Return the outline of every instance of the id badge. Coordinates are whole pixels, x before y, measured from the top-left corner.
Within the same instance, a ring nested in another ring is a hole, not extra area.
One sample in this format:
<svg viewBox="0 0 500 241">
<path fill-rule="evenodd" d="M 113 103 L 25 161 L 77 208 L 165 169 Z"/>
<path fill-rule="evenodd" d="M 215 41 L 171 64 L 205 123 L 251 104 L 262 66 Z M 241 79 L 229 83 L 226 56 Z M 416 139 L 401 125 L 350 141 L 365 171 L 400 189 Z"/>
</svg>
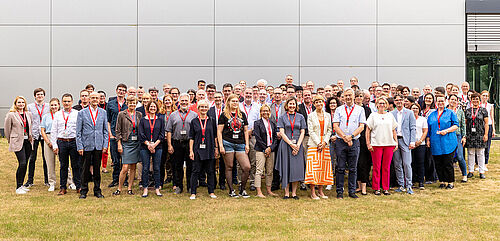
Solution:
<svg viewBox="0 0 500 241">
<path fill-rule="evenodd" d="M 137 136 L 131 136 L 130 139 L 132 141 L 137 141 L 138 137 L 137 139 Z"/>
<path fill-rule="evenodd" d="M 30 138 L 28 136 L 24 136 L 24 140 L 28 140 Z"/>
<path fill-rule="evenodd" d="M 205 149 L 206 148 L 206 144 L 200 144 L 200 149 Z"/>
<path fill-rule="evenodd" d="M 240 133 L 240 130 L 234 130 L 233 132 L 237 134 Z"/>
<path fill-rule="evenodd" d="M 187 133 L 187 131 L 185 130 L 181 130 L 180 133 L 182 135 L 186 135 Z"/>
<path fill-rule="evenodd" d="M 476 128 L 474 127 L 472 127 L 471 130 L 471 132 L 476 132 Z"/>
<path fill-rule="evenodd" d="M 292 140 L 292 144 L 297 144 L 297 140 L 293 139 Z"/>
<path fill-rule="evenodd" d="M 239 135 L 237 134 L 233 134 L 233 139 L 238 139 L 239 137 Z"/>
</svg>

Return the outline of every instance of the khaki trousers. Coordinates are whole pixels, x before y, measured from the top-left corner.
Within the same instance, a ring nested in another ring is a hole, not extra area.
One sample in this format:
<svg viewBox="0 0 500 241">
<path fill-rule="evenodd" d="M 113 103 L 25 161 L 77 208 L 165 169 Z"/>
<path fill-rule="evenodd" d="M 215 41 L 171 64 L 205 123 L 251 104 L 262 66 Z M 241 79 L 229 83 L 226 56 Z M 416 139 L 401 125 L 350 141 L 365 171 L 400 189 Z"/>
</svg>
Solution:
<svg viewBox="0 0 500 241">
<path fill-rule="evenodd" d="M 257 187 L 261 187 L 261 182 L 262 176 L 264 173 L 264 167 L 265 169 L 265 179 L 266 185 L 267 187 L 271 187 L 273 178 L 274 160 L 274 153 L 270 153 L 272 154 L 270 156 L 266 158 L 264 152 L 256 152 L 256 169 L 254 186 Z"/>
</svg>

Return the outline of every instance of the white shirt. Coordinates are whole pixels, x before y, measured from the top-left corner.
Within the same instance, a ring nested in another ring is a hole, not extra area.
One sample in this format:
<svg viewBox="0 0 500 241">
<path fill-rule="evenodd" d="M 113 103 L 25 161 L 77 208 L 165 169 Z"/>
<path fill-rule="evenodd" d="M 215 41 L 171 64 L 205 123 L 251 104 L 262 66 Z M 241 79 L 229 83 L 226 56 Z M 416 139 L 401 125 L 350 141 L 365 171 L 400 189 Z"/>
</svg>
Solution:
<svg viewBox="0 0 500 241">
<path fill-rule="evenodd" d="M 370 115 L 366 123 L 371 130 L 371 137 L 370 142 L 372 146 L 394 146 L 397 144 L 393 136 L 393 131 L 398 125 L 393 115 L 389 113 L 380 114 L 376 112 Z"/>
<path fill-rule="evenodd" d="M 416 139 L 419 140 L 421 139 L 423 132 L 423 128 L 428 128 L 428 126 L 426 118 L 419 116 L 418 117 L 416 120 Z M 425 145 L 425 137 L 424 140 L 421 144 L 421 145 Z"/>
<path fill-rule="evenodd" d="M 272 131 L 270 131 L 270 127 L 269 124 L 271 124 L 267 122 L 270 120 L 264 120 L 266 119 L 262 118 L 263 121 L 265 126 L 267 135 L 266 134 L 267 138 L 267 145 L 270 146 L 271 144 Z M 270 132 L 271 134 L 271 135 L 269 134 Z"/>
<path fill-rule="evenodd" d="M 248 120 L 248 117 L 253 108 L 253 106 L 254 102 L 253 102 L 249 105 L 248 106 L 245 102 L 241 102 L 240 104 L 239 102 L 240 111 L 242 111 L 246 116 Z"/>
<path fill-rule="evenodd" d="M 400 110 L 402 111 L 397 110 L 397 134 L 398 136 L 402 136 L 403 135 L 402 132 L 402 123 L 403 113 L 403 109 Z"/>
<path fill-rule="evenodd" d="M 217 106 L 214 106 L 215 110 L 215 115 L 216 123 L 218 126 L 218 122 L 219 116 L 223 113 L 223 109 L 224 109 L 222 105 L 221 106 L 220 110 Z"/>
<path fill-rule="evenodd" d="M 494 104 L 486 103 L 488 104 L 481 104 L 480 106 L 486 109 L 488 113 L 488 125 L 492 125 L 493 123 L 493 119 L 491 118 L 491 114 L 492 112 L 491 111 Z"/>
<path fill-rule="evenodd" d="M 57 138 L 62 138 L 67 139 L 76 138 L 76 125 L 77 121 L 78 111 L 72 109 L 69 113 L 65 111 L 64 113 L 64 117 L 68 118 L 67 124 L 65 128 L 65 121 L 62 114 L 64 110 L 60 110 L 54 114 L 54 119 L 52 123 L 51 138 L 51 142 L 54 147 L 54 149 L 58 148 L 57 145 Z"/>
<path fill-rule="evenodd" d="M 254 122 L 258 120 L 260 117 L 260 109 L 262 106 L 263 105 L 258 102 L 255 102 L 251 104 L 252 107 L 250 111 L 246 110 L 249 112 L 247 118 L 248 122 L 248 130 L 253 130 L 254 126 Z M 264 103 L 265 105 L 265 102 Z"/>
</svg>

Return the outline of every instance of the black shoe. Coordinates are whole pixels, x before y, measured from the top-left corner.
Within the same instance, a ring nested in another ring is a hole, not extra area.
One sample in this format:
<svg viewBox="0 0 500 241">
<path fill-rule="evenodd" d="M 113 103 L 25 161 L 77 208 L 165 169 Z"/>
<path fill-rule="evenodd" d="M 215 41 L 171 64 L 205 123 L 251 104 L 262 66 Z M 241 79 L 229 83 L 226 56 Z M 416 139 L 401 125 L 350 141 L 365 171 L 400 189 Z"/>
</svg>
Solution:
<svg viewBox="0 0 500 241">
<path fill-rule="evenodd" d="M 446 187 L 446 189 L 453 189 L 454 187 L 454 185 L 452 184 L 448 184 Z"/>
<path fill-rule="evenodd" d="M 424 190 L 425 189 L 424 184 L 425 183 L 419 183 L 419 188 L 420 190 Z"/>
<path fill-rule="evenodd" d="M 275 191 L 280 189 L 279 186 L 272 186 L 271 189 L 271 191 Z"/>
<path fill-rule="evenodd" d="M 337 193 L 337 199 L 343 199 L 343 193 Z"/>
<path fill-rule="evenodd" d="M 79 199 L 86 199 L 87 195 L 85 194 L 80 194 Z"/>
<path fill-rule="evenodd" d="M 117 182 L 111 182 L 108 186 L 108 188 L 111 188 L 119 185 L 118 184 Z"/>
<path fill-rule="evenodd" d="M 172 182 L 172 179 L 171 178 L 167 178 L 164 183 L 166 184 Z"/>
<path fill-rule="evenodd" d="M 300 197 L 296 196 L 291 197 L 295 200 L 299 200 L 299 198 Z"/>
<path fill-rule="evenodd" d="M 446 187 L 446 185 L 445 184 L 441 184 L 440 183 L 439 188 L 441 188 L 441 189 Z"/>
<path fill-rule="evenodd" d="M 485 179 L 485 177 L 486 179 L 485 174 L 480 173 L 482 174 L 479 175 L 480 179 Z"/>
<path fill-rule="evenodd" d="M 256 191 L 256 187 L 253 185 L 251 185 L 249 189 L 251 191 Z"/>
<path fill-rule="evenodd" d="M 288 196 L 284 196 L 283 198 L 284 200 L 289 199 L 291 198 Z"/>
<path fill-rule="evenodd" d="M 173 192 L 176 194 L 181 194 L 182 193 L 182 189 L 180 187 L 176 187 L 175 191 Z"/>
<path fill-rule="evenodd" d="M 359 198 L 355 193 L 349 193 L 349 197 L 354 198 L 354 199 Z"/>
<path fill-rule="evenodd" d="M 240 190 L 239 192 L 239 196 L 243 198 L 249 198 L 250 197 L 245 190 Z"/>
<path fill-rule="evenodd" d="M 112 196 L 113 195 L 117 196 L 121 194 L 121 191 L 119 190 L 117 190 L 114 192 L 113 192 Z"/>
<path fill-rule="evenodd" d="M 300 190 L 307 190 L 307 188 L 305 184 L 304 183 L 300 183 Z"/>
<path fill-rule="evenodd" d="M 33 186 L 34 184 L 31 182 L 27 182 L 23 185 L 28 188 L 29 188 Z"/>
<path fill-rule="evenodd" d="M 95 197 L 99 198 L 103 198 L 105 197 L 101 194 L 103 193 L 97 193 L 99 194 L 94 194 Z"/>
<path fill-rule="evenodd" d="M 387 196 L 390 195 L 391 195 L 389 191 L 388 190 L 384 190 L 383 193 L 383 194 Z"/>
<path fill-rule="evenodd" d="M 128 187 L 128 182 L 124 182 L 123 186 Z"/>
<path fill-rule="evenodd" d="M 134 195 L 133 191 L 132 190 L 128 190 L 127 193 L 129 195 Z"/>
<path fill-rule="evenodd" d="M 380 196 L 381 194 L 380 190 L 375 190 L 374 193 L 375 195 Z"/>
<path fill-rule="evenodd" d="M 218 188 L 220 188 L 220 190 L 226 190 L 226 186 L 224 185 L 222 185 Z"/>
<path fill-rule="evenodd" d="M 473 173 L 468 173 L 467 176 L 467 178 L 472 178 L 474 176 Z"/>
</svg>

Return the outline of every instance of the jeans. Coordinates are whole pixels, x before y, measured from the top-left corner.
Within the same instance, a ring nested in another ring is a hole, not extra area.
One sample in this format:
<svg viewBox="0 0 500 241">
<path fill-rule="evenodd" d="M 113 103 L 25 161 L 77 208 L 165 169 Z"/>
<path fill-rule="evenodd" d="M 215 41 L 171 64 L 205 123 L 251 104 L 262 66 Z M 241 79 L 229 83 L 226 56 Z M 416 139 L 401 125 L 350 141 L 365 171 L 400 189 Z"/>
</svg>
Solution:
<svg viewBox="0 0 500 241">
<path fill-rule="evenodd" d="M 215 185 L 214 180 L 215 182 L 215 166 L 214 164 L 215 160 L 213 159 L 204 160 L 200 160 L 198 153 L 195 153 L 195 159 L 193 162 L 193 166 L 192 173 L 190 177 L 191 194 L 196 194 L 198 183 L 199 178 L 200 174 L 204 172 L 205 169 L 207 173 L 208 194 L 213 193 L 214 193 Z"/>
<path fill-rule="evenodd" d="M 425 160 L 426 145 L 421 145 L 414 148 L 416 149 L 411 150 L 412 158 L 412 181 L 414 181 L 422 184 L 424 183 L 425 175 L 425 164 L 424 166 Z"/>
<path fill-rule="evenodd" d="M 117 143 L 118 143 L 116 139 L 110 139 L 110 153 L 113 165 L 112 180 L 112 182 L 118 183 L 121 170 L 121 156 L 118 151 L 118 147 Z"/>
<path fill-rule="evenodd" d="M 15 154 L 17 158 L 19 164 L 16 173 L 16 189 L 22 186 L 23 184 L 24 179 L 26 175 L 27 167 L 27 161 L 32 151 L 31 144 L 28 140 L 24 140 L 22 149 L 19 151 L 15 152 Z"/>
<path fill-rule="evenodd" d="M 44 145 L 44 141 L 42 137 L 40 135 L 39 139 L 33 141 L 33 149 L 30 156 L 29 160 L 28 169 L 28 178 L 27 183 L 31 183 L 32 184 L 34 180 L 34 176 L 35 170 L 36 165 L 35 165 L 37 157 L 37 153 L 39 145 L 40 145 L 42 152 L 43 165 L 44 175 L 44 183 L 48 183 L 48 177 L 46 161 L 45 156 L 45 152 L 43 147 Z"/>
<path fill-rule="evenodd" d="M 95 150 L 93 151 L 84 151 L 83 158 L 83 179 L 81 193 L 82 194 L 86 195 L 89 190 L 88 186 L 88 182 L 92 180 L 94 184 L 94 195 L 101 194 L 100 184 L 101 178 L 100 171 L 100 167 L 102 156 L 102 150 Z M 94 167 L 92 175 L 90 171 L 90 166 Z"/>
<path fill-rule="evenodd" d="M 344 193 L 344 178 L 346 166 L 347 164 L 348 172 L 348 193 L 355 193 L 356 186 L 357 172 L 357 163 L 360 149 L 360 145 L 359 140 L 353 138 L 353 144 L 350 148 L 342 139 L 337 139 L 335 143 L 335 150 L 337 155 L 336 176 L 336 189 L 337 193 Z"/>
<path fill-rule="evenodd" d="M 491 144 L 493 131 L 492 126 L 493 125 L 489 125 L 488 135 L 488 139 L 486 145 L 484 154 L 485 156 L 485 164 L 488 164 L 490 151 Z"/>
<path fill-rule="evenodd" d="M 394 163 L 395 173 L 397 178 L 397 182 L 400 187 L 408 188 L 412 186 L 412 169 L 411 165 L 412 159 L 410 150 L 406 147 L 402 138 L 398 138 L 398 148 L 394 154 L 394 160 L 393 158 Z"/>
<path fill-rule="evenodd" d="M 151 153 L 148 149 L 142 149 L 141 147 L 140 153 L 143 166 L 142 175 L 142 182 L 145 189 L 149 183 L 149 173 L 150 161 L 152 158 L 153 164 L 153 174 L 155 185 L 155 189 L 159 189 L 162 183 L 161 181 L 160 174 L 160 167 L 161 163 L 162 149 L 157 149 L 156 148 L 155 153 Z"/>
<path fill-rule="evenodd" d="M 462 136 L 459 134 L 457 134 L 457 146 L 456 153 L 454 159 L 455 162 L 458 161 L 462 176 L 466 176 L 467 174 L 467 167 L 466 162 L 464 158 L 464 149 L 461 143 Z"/>
<path fill-rule="evenodd" d="M 58 140 L 57 143 L 59 150 L 60 172 L 60 189 L 67 189 L 68 169 L 70 157 L 71 159 L 71 164 L 73 176 L 73 181 L 77 189 L 81 189 L 81 165 L 79 162 L 80 159 L 77 150 L 76 141 L 74 140 L 69 142 L 65 141 Z"/>
</svg>

